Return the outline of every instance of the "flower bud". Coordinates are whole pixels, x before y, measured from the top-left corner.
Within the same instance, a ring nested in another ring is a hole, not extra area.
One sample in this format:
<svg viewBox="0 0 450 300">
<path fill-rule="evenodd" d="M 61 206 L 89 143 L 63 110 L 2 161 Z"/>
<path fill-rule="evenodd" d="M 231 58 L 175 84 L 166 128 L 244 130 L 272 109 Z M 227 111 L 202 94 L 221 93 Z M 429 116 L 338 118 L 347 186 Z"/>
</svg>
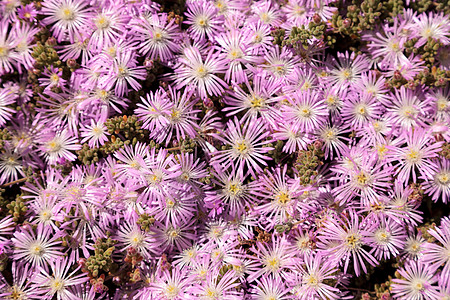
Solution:
<svg viewBox="0 0 450 300">
<path fill-rule="evenodd" d="M 343 20 L 343 24 L 344 28 L 349 28 L 351 26 L 352 22 L 349 18 L 347 18 Z"/>
<path fill-rule="evenodd" d="M 46 42 L 48 46 L 55 46 L 57 42 L 55 38 L 54 37 L 50 37 L 46 40 L 48 41 Z"/>
</svg>

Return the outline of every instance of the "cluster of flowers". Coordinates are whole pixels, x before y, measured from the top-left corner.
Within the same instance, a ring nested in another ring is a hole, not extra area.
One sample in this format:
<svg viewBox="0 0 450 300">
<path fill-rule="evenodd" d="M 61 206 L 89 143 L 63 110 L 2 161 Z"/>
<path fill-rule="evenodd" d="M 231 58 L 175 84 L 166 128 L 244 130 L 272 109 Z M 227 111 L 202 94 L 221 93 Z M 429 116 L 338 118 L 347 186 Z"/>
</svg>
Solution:
<svg viewBox="0 0 450 300">
<path fill-rule="evenodd" d="M 379 14 L 365 29 L 342 39 L 354 22 L 361 26 L 365 11 L 350 19 L 355 12 L 352 3 L 323 0 L 256 1 L 238 0 L 189 0 L 184 3 L 118 0 L 54 0 L 32 1 L 7 0 L 0 3 L 0 178 L 2 189 L 0 216 L 0 299 L 267 299 L 382 299 L 433 300 L 450 298 L 450 220 L 447 215 L 450 198 L 450 55 L 450 18 L 431 4 L 421 11 L 413 0 L 396 16 Z M 370 292 L 374 284 L 358 285 L 356 279 L 369 278 L 379 268 L 387 268 L 392 275 L 378 292 Z M 390 1 L 361 1 L 382 8 Z M 87 152 L 96 159 L 84 160 Z"/>
</svg>

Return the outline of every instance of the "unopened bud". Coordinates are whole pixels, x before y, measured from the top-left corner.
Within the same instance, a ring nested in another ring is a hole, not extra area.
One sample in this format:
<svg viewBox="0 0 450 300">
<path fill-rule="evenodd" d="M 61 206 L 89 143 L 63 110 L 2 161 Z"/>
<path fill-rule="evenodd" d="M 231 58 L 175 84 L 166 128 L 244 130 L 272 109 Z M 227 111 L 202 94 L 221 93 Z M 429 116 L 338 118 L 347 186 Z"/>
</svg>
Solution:
<svg viewBox="0 0 450 300">
<path fill-rule="evenodd" d="M 349 28 L 351 26 L 352 22 L 349 18 L 347 18 L 343 20 L 343 24 L 344 28 Z"/>
<path fill-rule="evenodd" d="M 321 17 L 317 14 L 314 14 L 313 19 L 313 21 L 317 24 L 318 24 L 322 21 Z"/>
<path fill-rule="evenodd" d="M 68 59 L 67 62 L 67 66 L 70 68 L 74 68 L 78 65 L 77 64 L 75 59 Z"/>
<path fill-rule="evenodd" d="M 213 101 L 209 98 L 207 98 L 203 100 L 203 103 L 206 108 L 212 108 L 214 105 Z"/>
<path fill-rule="evenodd" d="M 51 46 L 55 46 L 57 42 L 55 38 L 53 37 L 49 37 L 47 40 L 47 45 Z"/>
<path fill-rule="evenodd" d="M 394 76 L 393 76 L 395 80 L 399 80 L 402 79 L 403 76 L 402 75 L 400 71 L 396 70 L 394 73 Z"/>
</svg>

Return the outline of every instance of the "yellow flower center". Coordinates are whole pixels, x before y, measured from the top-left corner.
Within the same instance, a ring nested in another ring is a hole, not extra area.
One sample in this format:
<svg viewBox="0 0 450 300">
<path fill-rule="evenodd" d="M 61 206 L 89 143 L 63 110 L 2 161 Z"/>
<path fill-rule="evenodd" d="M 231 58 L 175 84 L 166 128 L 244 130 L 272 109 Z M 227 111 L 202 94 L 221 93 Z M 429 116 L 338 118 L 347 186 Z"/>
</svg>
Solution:
<svg viewBox="0 0 450 300">
<path fill-rule="evenodd" d="M 414 150 L 410 150 L 406 155 L 407 160 L 411 163 L 416 163 L 420 161 L 421 157 L 421 156 L 420 152 Z"/>
<path fill-rule="evenodd" d="M 158 31 L 155 31 L 153 35 L 153 39 L 156 41 L 161 41 L 163 36 L 162 32 Z"/>
<path fill-rule="evenodd" d="M 257 109 L 262 107 L 264 103 L 264 99 L 258 96 L 254 95 L 253 95 L 250 100 L 251 105 L 253 108 L 257 108 Z"/>
<path fill-rule="evenodd" d="M 369 175 L 362 171 L 356 176 L 357 183 L 361 186 L 364 186 L 368 184 L 370 177 Z"/>
<path fill-rule="evenodd" d="M 205 28 L 208 26 L 208 19 L 205 17 L 200 17 L 199 19 L 198 17 L 197 24 L 199 26 Z"/>
<path fill-rule="evenodd" d="M 0 45 L 0 57 L 6 57 L 8 55 L 9 51 L 7 47 L 1 47 Z"/>
<path fill-rule="evenodd" d="M 301 108 L 300 107 L 299 112 L 300 116 L 307 118 L 308 117 L 311 115 L 311 110 L 309 108 L 305 107 Z"/>
<path fill-rule="evenodd" d="M 309 275 L 306 280 L 306 283 L 307 281 L 308 285 L 313 286 L 318 286 L 319 282 L 318 278 L 317 277 L 313 275 Z"/>
<path fill-rule="evenodd" d="M 242 55 L 241 51 L 237 49 L 233 49 L 229 54 L 229 58 L 232 59 L 237 59 L 242 57 Z"/>
<path fill-rule="evenodd" d="M 166 204 L 167 208 L 173 208 L 175 206 L 176 202 L 170 199 L 166 199 Z"/>
<path fill-rule="evenodd" d="M 52 74 L 50 78 L 51 82 L 57 84 L 59 81 L 60 77 L 56 74 L 54 74 L 56 73 Z"/>
<path fill-rule="evenodd" d="M 437 177 L 438 182 L 444 185 L 448 184 L 450 182 L 450 178 L 449 173 L 444 172 L 444 173 L 437 174 L 437 175 L 436 179 Z"/>
<path fill-rule="evenodd" d="M 275 197 L 276 201 L 281 204 L 285 204 L 289 202 L 290 202 L 291 198 L 289 194 L 286 192 L 279 192 Z"/>
<path fill-rule="evenodd" d="M 35 245 L 31 247 L 30 251 L 33 255 L 42 256 L 44 252 L 43 246 L 42 248 L 40 245 Z"/>
<path fill-rule="evenodd" d="M 261 20 L 265 23 L 269 23 L 271 20 L 271 19 L 268 13 L 264 12 L 260 14 L 260 16 Z"/>
<path fill-rule="evenodd" d="M 438 99 L 437 104 L 438 109 L 439 111 L 443 111 L 447 109 L 448 103 L 446 99 Z"/>
<path fill-rule="evenodd" d="M 47 144 L 48 147 L 50 152 L 59 152 L 57 151 L 61 150 L 62 146 L 58 141 L 54 140 L 53 140 L 48 143 Z"/>
<path fill-rule="evenodd" d="M 265 260 L 265 266 L 273 272 L 278 271 L 280 268 L 280 259 L 279 261 L 278 257 L 270 257 Z"/>
<path fill-rule="evenodd" d="M 360 236 L 356 234 L 349 234 L 346 238 L 346 243 L 351 249 L 355 249 L 359 247 L 360 243 Z"/>
<path fill-rule="evenodd" d="M 175 108 L 173 108 L 170 115 L 172 123 L 173 122 L 178 122 L 180 120 L 181 112 L 181 111 Z"/>
<path fill-rule="evenodd" d="M 95 24 L 98 29 L 105 29 L 109 27 L 110 23 L 108 19 L 104 16 L 100 16 L 96 19 Z"/>
<path fill-rule="evenodd" d="M 166 286 L 165 292 L 166 296 L 170 299 L 172 299 L 179 295 L 178 294 L 180 290 L 179 288 L 174 285 L 170 285 L 170 284 Z"/>
<path fill-rule="evenodd" d="M 64 289 L 65 283 L 63 280 L 59 279 L 53 279 L 51 283 L 51 287 L 53 291 L 60 291 Z"/>
<path fill-rule="evenodd" d="M 367 114 L 367 111 L 364 105 L 360 104 L 362 105 L 359 105 L 356 107 L 356 111 L 359 115 L 364 116 L 368 115 Z"/>
<path fill-rule="evenodd" d="M 7 298 L 5 299 L 18 300 L 24 300 L 29 298 L 24 294 L 24 292 L 20 290 L 20 289 L 17 285 L 13 285 L 10 289 L 10 295 L 6 296 Z"/>
<path fill-rule="evenodd" d="M 207 68 L 203 65 L 201 65 L 201 66 L 197 68 L 196 73 L 197 77 L 200 78 L 205 78 L 209 73 Z"/>
<path fill-rule="evenodd" d="M 349 69 L 345 69 L 342 71 L 342 75 L 346 80 L 347 78 L 347 80 L 351 78 L 352 74 L 352 73 Z"/>
<path fill-rule="evenodd" d="M 413 283 L 413 285 L 412 285 L 414 290 L 419 291 L 423 291 L 425 289 L 422 282 L 420 281 L 418 282 Z"/>
<path fill-rule="evenodd" d="M 235 149 L 242 155 L 244 155 L 248 153 L 249 148 L 246 142 L 244 141 L 240 141 L 242 142 L 238 142 L 234 147 L 234 149 Z"/>
</svg>

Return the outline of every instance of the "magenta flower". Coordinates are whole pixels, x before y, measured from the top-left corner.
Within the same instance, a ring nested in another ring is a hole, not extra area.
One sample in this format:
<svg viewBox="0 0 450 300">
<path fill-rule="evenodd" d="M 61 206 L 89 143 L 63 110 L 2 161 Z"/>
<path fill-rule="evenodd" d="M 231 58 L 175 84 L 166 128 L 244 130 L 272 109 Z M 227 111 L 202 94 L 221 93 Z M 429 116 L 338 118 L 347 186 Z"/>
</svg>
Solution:
<svg viewBox="0 0 450 300">
<path fill-rule="evenodd" d="M 181 64 L 179 68 L 173 76 L 176 84 L 176 88 L 179 89 L 186 86 L 191 86 L 196 88 L 198 95 L 203 99 L 210 95 L 219 96 L 227 85 L 218 75 L 219 74 L 225 73 L 226 67 L 226 62 L 225 58 L 217 53 L 214 53 L 213 48 L 209 51 L 206 58 L 203 58 L 199 50 L 195 47 L 185 48 L 184 55 L 179 60 Z"/>
<path fill-rule="evenodd" d="M 396 298 L 404 300 L 433 300 L 438 298 L 437 288 L 433 284 L 437 282 L 437 278 L 432 270 L 426 265 L 419 261 L 411 261 L 398 271 L 404 279 L 393 279 L 392 292 Z"/>
<path fill-rule="evenodd" d="M 169 22 L 167 13 L 159 14 L 155 13 L 148 17 L 136 20 L 136 24 L 132 29 L 137 32 L 137 38 L 142 42 L 140 46 L 140 52 L 153 60 L 159 59 L 163 62 L 167 62 L 169 59 L 173 58 L 174 54 L 180 50 L 180 46 L 177 41 L 181 38 L 179 30 L 179 26 L 175 24 L 175 20 L 173 17 Z"/>
<path fill-rule="evenodd" d="M 82 145 L 78 144 L 78 140 L 74 137 L 65 129 L 63 131 L 57 132 L 50 130 L 44 134 L 39 140 L 40 145 L 40 149 L 44 154 L 48 162 L 52 164 L 57 162 L 59 159 L 63 158 L 73 162 L 76 158 L 76 155 L 72 151 L 80 150 Z"/>
<path fill-rule="evenodd" d="M 428 230 L 428 233 L 436 239 L 441 244 L 431 243 L 427 243 L 424 245 L 423 258 L 423 262 L 427 263 L 427 267 L 434 271 L 443 265 L 442 276 L 445 278 L 450 278 L 450 259 L 448 255 L 450 248 L 450 219 L 447 217 L 443 217 L 441 221 L 441 226 Z"/>
<path fill-rule="evenodd" d="M 431 137 L 430 136 L 429 131 L 419 128 L 418 128 L 412 132 L 408 130 L 405 135 L 406 147 L 404 148 L 399 148 L 395 149 L 395 153 L 399 160 L 398 169 L 399 167 L 398 176 L 398 180 L 404 183 L 408 183 L 410 178 L 415 182 L 417 178 L 416 169 L 425 178 L 432 179 L 434 174 L 437 170 L 437 164 L 430 159 L 438 156 L 438 153 L 441 149 L 442 142 L 435 142 L 430 144 Z"/>
<path fill-rule="evenodd" d="M 60 258 L 50 262 L 50 271 L 47 270 L 41 267 L 33 278 L 33 288 L 37 289 L 37 293 L 40 294 L 43 299 L 52 299 L 55 295 L 58 300 L 69 300 L 74 299 L 75 295 L 67 288 L 69 287 L 83 284 L 90 279 L 84 274 L 75 275 L 79 268 L 77 268 L 70 273 L 69 272 L 71 265 L 64 259 Z"/>
<path fill-rule="evenodd" d="M 7 106 L 12 104 L 15 103 L 16 97 L 14 94 L 6 89 L 0 89 L 0 127 L 3 127 L 6 122 L 12 118 L 12 114 L 15 113 L 15 110 Z"/>
<path fill-rule="evenodd" d="M 224 21 L 224 17 L 218 14 L 218 9 L 211 2 L 202 0 L 204 1 L 192 2 L 188 4 L 186 13 L 187 19 L 185 22 L 186 24 L 190 25 L 188 30 L 192 35 L 193 39 L 202 41 L 208 38 L 208 40 L 214 40 L 218 33 L 222 31 L 222 26 Z"/>
<path fill-rule="evenodd" d="M 311 133 L 316 131 L 321 124 L 325 123 L 328 112 L 324 102 L 319 101 L 320 93 L 308 90 L 302 93 L 294 93 L 287 96 L 288 104 L 284 105 L 282 109 L 283 111 L 283 116 L 301 130 Z"/>
<path fill-rule="evenodd" d="M 61 233 L 55 235 L 51 226 L 47 226 L 40 223 L 34 231 L 29 225 L 21 231 L 16 231 L 12 239 L 11 240 L 14 245 L 15 249 L 13 253 L 13 258 L 23 261 L 33 267 L 37 267 L 42 266 L 46 268 L 48 264 L 51 264 L 59 258 L 63 254 L 60 250 L 64 249 L 60 246 L 61 242 L 59 240 Z"/>
<path fill-rule="evenodd" d="M 227 124 L 228 126 L 228 130 L 223 137 L 217 134 L 212 135 L 219 140 L 232 148 L 220 151 L 212 158 L 212 164 L 218 163 L 222 164 L 227 168 L 236 163 L 236 166 L 242 175 L 244 172 L 244 166 L 247 166 L 247 169 L 255 178 L 257 173 L 262 171 L 260 164 L 267 166 L 266 160 L 271 158 L 262 154 L 266 153 L 274 148 L 263 146 L 271 142 L 265 139 L 271 134 L 265 130 L 265 126 L 260 119 L 252 119 L 245 122 L 241 129 L 241 124 L 235 116 L 234 120 L 230 120 Z"/>
<path fill-rule="evenodd" d="M 92 9 L 88 6 L 88 2 L 84 1 L 64 0 L 47 0 L 43 2 L 41 13 L 47 16 L 41 21 L 47 25 L 53 24 L 52 29 L 54 36 L 59 42 L 67 40 L 73 43 L 75 33 L 81 30 L 85 30 L 89 20 L 92 16 Z"/>
<path fill-rule="evenodd" d="M 350 261 L 351 259 L 353 263 L 353 266 L 356 276 L 361 275 L 361 268 L 365 274 L 367 271 L 366 262 L 373 266 L 377 266 L 378 262 L 364 247 L 368 242 L 369 231 L 363 229 L 364 220 L 359 221 L 359 216 L 354 212 L 350 210 L 350 216 L 337 219 L 333 219 L 329 220 L 318 238 L 324 245 L 320 247 L 324 255 L 331 255 L 336 262 L 344 264 L 344 272 L 347 272 Z"/>
<path fill-rule="evenodd" d="M 305 256 L 305 261 L 301 264 L 296 264 L 299 270 L 298 274 L 293 273 L 293 277 L 300 277 L 296 280 L 299 283 L 294 288 L 294 292 L 297 297 L 302 300 L 313 299 L 340 299 L 340 291 L 326 282 L 329 280 L 334 280 L 337 269 L 335 267 L 332 261 L 327 259 L 319 254 L 313 255 Z"/>
</svg>

